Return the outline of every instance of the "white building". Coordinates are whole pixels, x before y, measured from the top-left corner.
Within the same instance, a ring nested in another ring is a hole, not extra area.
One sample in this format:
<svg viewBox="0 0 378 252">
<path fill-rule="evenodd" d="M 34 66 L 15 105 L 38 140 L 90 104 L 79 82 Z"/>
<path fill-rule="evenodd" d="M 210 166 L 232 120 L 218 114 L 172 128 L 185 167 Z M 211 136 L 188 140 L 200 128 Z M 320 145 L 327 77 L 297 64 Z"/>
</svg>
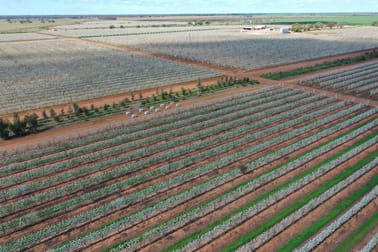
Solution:
<svg viewBox="0 0 378 252">
<path fill-rule="evenodd" d="M 288 27 L 281 27 L 280 29 L 280 33 L 285 34 L 290 33 L 290 28 Z"/>
</svg>

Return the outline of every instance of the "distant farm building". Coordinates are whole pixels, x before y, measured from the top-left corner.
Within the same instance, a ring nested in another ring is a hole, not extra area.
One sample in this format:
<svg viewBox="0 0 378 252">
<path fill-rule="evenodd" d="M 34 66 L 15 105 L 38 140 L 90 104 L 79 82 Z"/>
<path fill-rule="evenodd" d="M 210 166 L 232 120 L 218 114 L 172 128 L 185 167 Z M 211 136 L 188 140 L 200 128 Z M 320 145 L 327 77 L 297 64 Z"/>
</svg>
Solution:
<svg viewBox="0 0 378 252">
<path fill-rule="evenodd" d="M 281 28 L 280 29 L 280 33 L 285 34 L 290 33 L 290 28 L 288 27 L 283 27 Z"/>
<path fill-rule="evenodd" d="M 253 26 L 247 26 L 243 27 L 242 31 L 246 31 L 259 30 L 263 30 L 267 29 L 267 26 L 265 25 L 257 25 Z"/>
<path fill-rule="evenodd" d="M 253 26 L 254 30 L 264 30 L 268 27 L 265 25 L 255 25 L 257 26 Z"/>
</svg>

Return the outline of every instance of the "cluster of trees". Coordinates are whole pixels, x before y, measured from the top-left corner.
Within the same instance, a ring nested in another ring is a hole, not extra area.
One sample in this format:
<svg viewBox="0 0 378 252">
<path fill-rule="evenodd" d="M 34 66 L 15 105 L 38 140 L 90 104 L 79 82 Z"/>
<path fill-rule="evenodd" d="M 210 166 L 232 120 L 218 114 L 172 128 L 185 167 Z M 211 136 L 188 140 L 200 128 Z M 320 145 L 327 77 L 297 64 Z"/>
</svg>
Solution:
<svg viewBox="0 0 378 252">
<path fill-rule="evenodd" d="M 106 104 L 103 105 L 103 107 L 95 107 L 94 103 L 93 105 L 92 103 L 89 107 L 84 106 L 80 106 L 76 103 L 75 103 L 65 111 L 63 107 L 60 111 L 60 113 L 56 112 L 53 108 L 46 112 L 45 109 L 42 113 L 43 119 L 53 119 L 57 122 L 61 122 L 66 119 L 70 119 L 73 116 L 79 117 L 86 116 L 86 117 L 95 115 L 93 114 L 102 112 L 99 110 L 101 110 L 106 113 L 107 113 L 110 108 L 115 109 L 119 109 L 128 107 L 131 101 L 127 98 L 123 99 L 119 104 L 117 103 L 113 103 L 112 105 Z M 141 99 L 144 97 L 139 94 L 139 98 Z M 134 95 L 132 92 L 132 98 L 134 101 Z"/>
<path fill-rule="evenodd" d="M 315 30 L 320 30 L 326 28 L 333 29 L 334 27 L 339 28 L 343 28 L 343 24 L 341 24 L 333 22 L 329 22 L 326 24 L 319 22 L 312 24 L 294 24 L 291 29 L 294 32 L 299 32 Z"/>
<path fill-rule="evenodd" d="M 22 136 L 29 135 L 27 134 L 37 133 L 39 124 L 38 121 L 38 116 L 35 114 L 30 115 L 26 115 L 23 120 L 21 119 L 17 113 L 15 113 L 13 117 L 13 122 L 9 122 L 8 120 L 4 120 L 0 118 L 0 138 L 4 139 L 8 139 L 12 134 L 17 137 Z"/>
<path fill-rule="evenodd" d="M 173 92 L 173 90 L 166 91 L 162 89 L 156 89 L 156 94 L 154 94 L 150 97 L 146 97 L 145 99 L 140 98 L 142 106 L 148 106 L 153 105 L 160 102 L 172 101 L 177 102 L 193 96 L 200 96 L 204 94 L 213 92 L 214 91 L 220 90 L 234 86 L 239 86 L 237 85 L 243 86 L 259 84 L 259 81 L 255 80 L 252 80 L 247 77 L 242 79 L 238 79 L 233 77 L 224 77 L 215 84 L 207 85 L 203 85 L 200 79 L 198 79 L 197 86 L 193 89 L 181 87 L 181 91 Z"/>
<path fill-rule="evenodd" d="M 41 18 L 40 21 L 42 23 L 47 23 L 45 22 L 50 23 L 55 23 L 55 20 L 53 19 L 47 19 Z"/>
<path fill-rule="evenodd" d="M 374 21 L 373 23 L 372 21 L 372 26 L 378 26 L 378 21 Z"/>
<path fill-rule="evenodd" d="M 29 23 L 33 23 L 33 21 L 29 19 L 25 19 L 27 20 L 21 20 L 18 22 L 22 24 Z"/>
<path fill-rule="evenodd" d="M 199 20 L 197 21 L 190 21 L 189 20 L 188 25 L 196 26 L 209 25 L 212 23 L 209 21 L 205 21 Z"/>
</svg>

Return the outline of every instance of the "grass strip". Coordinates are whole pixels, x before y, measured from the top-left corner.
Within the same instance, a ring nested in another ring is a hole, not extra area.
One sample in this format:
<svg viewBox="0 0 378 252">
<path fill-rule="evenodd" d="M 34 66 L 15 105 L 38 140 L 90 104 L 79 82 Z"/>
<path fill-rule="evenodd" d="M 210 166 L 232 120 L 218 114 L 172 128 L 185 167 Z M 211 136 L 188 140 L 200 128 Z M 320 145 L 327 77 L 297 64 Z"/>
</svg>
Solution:
<svg viewBox="0 0 378 252">
<path fill-rule="evenodd" d="M 268 73 L 261 75 L 261 77 L 272 80 L 280 80 L 295 76 L 326 69 L 333 68 L 340 66 L 352 64 L 365 61 L 376 58 L 378 58 L 378 52 L 374 50 L 373 52 L 369 52 L 362 55 L 343 59 L 339 59 L 334 61 L 326 62 L 306 67 L 303 67 L 297 68 L 293 70 L 282 72 Z"/>
<path fill-rule="evenodd" d="M 240 247 L 267 230 L 291 214 L 296 211 L 309 202 L 314 198 L 318 197 L 332 187 L 345 179 L 356 171 L 376 158 L 378 151 L 373 152 L 369 156 L 361 160 L 357 163 L 350 167 L 342 173 L 338 175 L 331 180 L 323 184 L 314 191 L 306 195 L 287 208 L 283 210 L 264 223 L 256 229 L 253 230 L 236 241 L 226 246 L 222 251 L 233 251 Z"/>
<path fill-rule="evenodd" d="M 324 227 L 329 224 L 332 220 L 341 214 L 356 203 L 358 200 L 371 190 L 374 186 L 378 184 L 378 174 L 374 178 L 369 181 L 366 185 L 359 189 L 335 207 L 327 214 L 321 218 L 312 225 L 290 240 L 277 250 L 282 252 L 287 251 L 291 251 L 307 240 L 318 232 Z M 376 219 L 378 219 L 378 212 L 374 215 L 376 215 Z M 344 249 L 338 251 L 348 251 Z M 350 245 L 345 246 L 350 248 Z M 354 237 L 354 235 L 351 236 Z"/>
</svg>

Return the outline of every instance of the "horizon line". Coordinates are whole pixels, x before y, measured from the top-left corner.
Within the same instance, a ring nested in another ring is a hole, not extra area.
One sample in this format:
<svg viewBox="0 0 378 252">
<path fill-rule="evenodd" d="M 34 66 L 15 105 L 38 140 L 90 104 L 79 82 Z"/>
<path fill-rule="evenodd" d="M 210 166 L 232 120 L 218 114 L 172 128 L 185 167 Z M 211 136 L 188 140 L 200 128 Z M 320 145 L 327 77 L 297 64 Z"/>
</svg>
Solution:
<svg viewBox="0 0 378 252">
<path fill-rule="evenodd" d="M 74 17 L 79 16 L 133 16 L 131 17 L 140 16 L 144 17 L 147 16 L 212 16 L 223 15 L 221 16 L 228 15 L 230 16 L 235 15 L 264 15 L 291 14 L 289 15 L 296 14 L 305 14 L 309 15 L 320 14 L 347 14 L 351 15 L 368 14 L 378 15 L 378 12 L 351 12 L 345 11 L 347 12 L 267 12 L 245 13 L 165 13 L 153 14 L 149 13 L 133 14 L 98 14 L 100 13 L 94 14 L 0 14 L 0 17 L 15 17 L 20 16 L 25 17 L 30 16 L 28 17 L 51 16 L 70 16 Z"/>
</svg>

